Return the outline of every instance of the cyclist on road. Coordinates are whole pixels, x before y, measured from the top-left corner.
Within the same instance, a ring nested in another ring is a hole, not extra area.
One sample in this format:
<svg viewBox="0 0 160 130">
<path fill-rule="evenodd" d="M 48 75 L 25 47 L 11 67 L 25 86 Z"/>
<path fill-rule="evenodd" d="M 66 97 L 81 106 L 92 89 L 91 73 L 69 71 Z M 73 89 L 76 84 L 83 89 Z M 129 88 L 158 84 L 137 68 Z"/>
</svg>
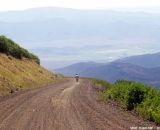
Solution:
<svg viewBox="0 0 160 130">
<path fill-rule="evenodd" d="M 75 76 L 76 82 L 80 81 L 79 80 L 79 75 L 77 73 Z"/>
</svg>

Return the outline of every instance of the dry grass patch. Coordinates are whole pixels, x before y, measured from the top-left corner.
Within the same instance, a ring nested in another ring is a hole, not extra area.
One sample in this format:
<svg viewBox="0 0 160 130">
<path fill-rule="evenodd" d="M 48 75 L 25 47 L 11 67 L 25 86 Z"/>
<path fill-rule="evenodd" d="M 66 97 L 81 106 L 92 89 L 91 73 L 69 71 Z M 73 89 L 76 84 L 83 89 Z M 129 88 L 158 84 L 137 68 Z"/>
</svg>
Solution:
<svg viewBox="0 0 160 130">
<path fill-rule="evenodd" d="M 31 60 L 26 59 L 20 60 L 4 54 L 0 54 L 0 92 L 1 94 L 8 93 L 12 90 L 22 89 L 31 88 L 48 84 L 53 83 L 62 78 L 58 75 L 52 73 L 42 67 L 33 61 Z"/>
</svg>

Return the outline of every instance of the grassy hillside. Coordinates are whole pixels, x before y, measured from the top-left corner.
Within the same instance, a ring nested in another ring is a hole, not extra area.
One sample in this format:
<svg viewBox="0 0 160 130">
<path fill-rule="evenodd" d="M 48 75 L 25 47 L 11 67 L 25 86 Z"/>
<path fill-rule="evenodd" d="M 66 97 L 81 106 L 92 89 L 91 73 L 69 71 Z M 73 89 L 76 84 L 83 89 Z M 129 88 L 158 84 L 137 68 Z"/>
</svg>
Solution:
<svg viewBox="0 0 160 130">
<path fill-rule="evenodd" d="M 39 58 L 35 55 L 29 52 L 27 52 L 29 51 L 21 47 L 13 41 L 11 39 L 7 38 L 4 36 L 0 36 L 0 52 L 2 53 L 6 53 L 4 54 L 10 55 L 16 58 L 20 59 L 25 58 L 34 60 L 36 63 L 40 64 L 40 62 Z"/>
<path fill-rule="evenodd" d="M 108 101 L 111 100 L 118 102 L 122 107 L 128 110 L 136 112 L 136 113 L 144 118 L 157 123 L 158 124 L 160 124 L 160 92 L 156 90 L 157 89 L 153 87 L 149 87 L 141 83 L 134 82 L 130 81 L 120 80 L 113 84 L 108 83 L 104 81 L 96 80 L 92 80 L 95 86 L 100 86 L 104 88 L 103 91 L 103 99 L 108 100 Z"/>
<path fill-rule="evenodd" d="M 7 38 L 4 36 L 0 36 L 0 95 L 3 95 L 9 93 L 13 93 L 13 92 L 21 89 L 32 88 L 44 85 L 55 82 L 59 79 L 60 79 L 60 76 L 54 74 L 48 71 L 40 66 L 40 61 L 38 57 L 31 53 L 27 50 L 21 47 L 13 41 L 11 39 Z"/>
<path fill-rule="evenodd" d="M 52 73 L 43 68 L 39 65 L 33 61 L 31 60 L 26 59 L 20 60 L 10 56 L 0 53 L 0 95 L 6 94 L 16 90 L 36 87 L 44 85 L 55 82 L 61 78 L 57 75 L 55 75 Z"/>
</svg>

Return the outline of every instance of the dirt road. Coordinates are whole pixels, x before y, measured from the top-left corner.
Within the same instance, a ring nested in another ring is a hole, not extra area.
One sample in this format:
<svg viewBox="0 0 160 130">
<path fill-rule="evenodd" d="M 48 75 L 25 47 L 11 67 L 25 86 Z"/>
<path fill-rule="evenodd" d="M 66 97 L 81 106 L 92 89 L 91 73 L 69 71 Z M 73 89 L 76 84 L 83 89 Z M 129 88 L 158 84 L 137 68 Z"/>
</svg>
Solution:
<svg viewBox="0 0 160 130">
<path fill-rule="evenodd" d="M 97 92 L 93 88 L 88 80 L 81 80 L 80 83 L 75 83 L 74 79 L 66 79 L 68 80 L 50 86 L 24 92 L 20 92 L 0 99 L 0 130 L 119 130 L 123 129 L 128 130 L 132 126 L 151 126 L 155 125 L 144 121 L 122 110 L 118 109 L 112 104 L 106 104 L 102 102 L 98 102 L 96 99 Z"/>
</svg>

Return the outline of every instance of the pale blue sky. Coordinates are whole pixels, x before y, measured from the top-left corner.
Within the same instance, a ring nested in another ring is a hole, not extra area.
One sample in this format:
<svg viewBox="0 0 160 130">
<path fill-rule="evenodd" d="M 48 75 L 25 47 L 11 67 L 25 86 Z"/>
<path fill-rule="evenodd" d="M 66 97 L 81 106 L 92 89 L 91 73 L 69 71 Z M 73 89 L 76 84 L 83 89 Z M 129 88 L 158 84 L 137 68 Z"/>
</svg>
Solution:
<svg viewBox="0 0 160 130">
<path fill-rule="evenodd" d="M 0 0 L 0 11 L 17 10 L 21 10 L 29 8 L 41 7 L 48 6 L 65 7 L 69 8 L 86 9 L 107 9 L 124 8 L 147 8 L 160 7 L 160 0 Z"/>
</svg>

